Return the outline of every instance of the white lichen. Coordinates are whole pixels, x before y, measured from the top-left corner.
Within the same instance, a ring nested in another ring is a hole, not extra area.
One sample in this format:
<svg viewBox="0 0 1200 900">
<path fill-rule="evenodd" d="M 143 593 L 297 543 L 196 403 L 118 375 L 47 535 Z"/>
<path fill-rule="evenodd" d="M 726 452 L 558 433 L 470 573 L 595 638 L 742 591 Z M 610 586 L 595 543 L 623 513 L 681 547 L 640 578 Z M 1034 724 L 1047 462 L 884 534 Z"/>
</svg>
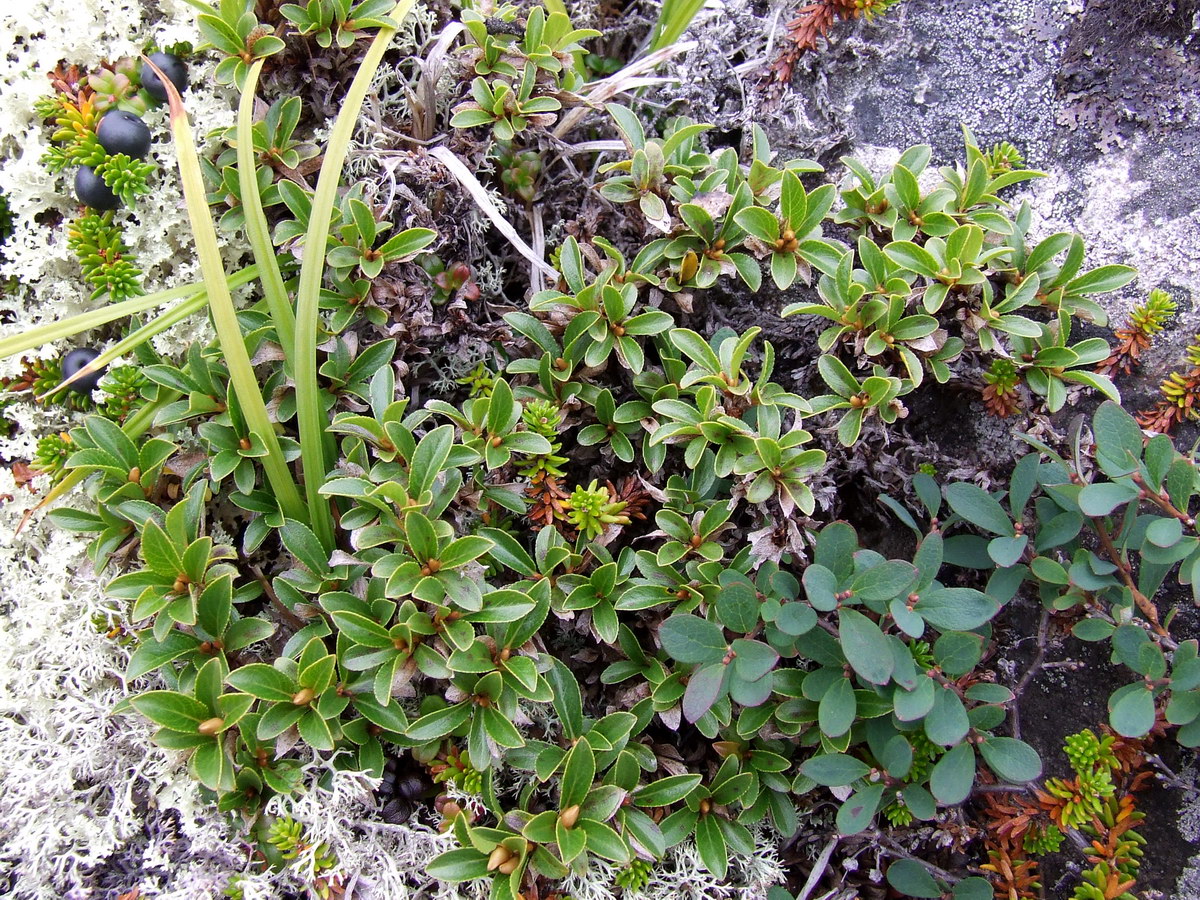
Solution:
<svg viewBox="0 0 1200 900">
<path fill-rule="evenodd" d="M 14 216 L 14 233 L 5 243 L 0 277 L 16 279 L 17 285 L 0 303 L 12 315 L 5 334 L 91 309 L 105 300 L 94 301 L 66 241 L 65 224 L 78 213 L 69 172 L 53 176 L 40 161 L 49 146 L 50 128 L 36 117 L 35 102 L 53 92 L 46 75 L 64 60 L 90 71 L 103 60 L 138 55 L 149 41 L 164 46 L 184 40 L 197 41 L 193 9 L 178 0 L 166 0 L 158 6 L 123 0 L 15 0 L 0 15 L 0 192 L 7 197 Z M 125 239 L 144 274 L 147 291 L 200 280 L 164 107 L 149 111 L 145 118 L 155 138 L 150 157 L 157 167 L 151 192 L 138 200 L 136 213 L 120 212 Z M 234 124 L 230 90 L 214 85 L 209 68 L 195 64 L 192 73 L 193 87 L 186 94 L 186 106 L 200 153 L 207 151 L 211 132 Z M 212 336 L 203 317 L 197 317 L 160 336 L 154 344 L 163 354 L 176 354 L 194 341 Z M 0 374 L 13 374 L 20 362 L 11 359 L 0 364 Z M 227 265 L 237 265 L 243 251 L 226 248 Z"/>
</svg>

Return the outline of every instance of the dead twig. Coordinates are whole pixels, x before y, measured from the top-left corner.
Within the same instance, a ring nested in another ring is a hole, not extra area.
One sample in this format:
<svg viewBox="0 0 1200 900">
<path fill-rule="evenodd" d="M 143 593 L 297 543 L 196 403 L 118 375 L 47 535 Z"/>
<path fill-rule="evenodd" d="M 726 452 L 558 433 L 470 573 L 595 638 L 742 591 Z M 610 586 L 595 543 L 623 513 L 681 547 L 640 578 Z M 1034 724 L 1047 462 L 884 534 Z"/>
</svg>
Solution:
<svg viewBox="0 0 1200 900">
<path fill-rule="evenodd" d="M 1014 688 L 1014 701 L 1012 705 L 1012 725 L 1013 737 L 1021 739 L 1021 727 L 1019 710 L 1021 695 L 1042 667 L 1046 649 L 1050 611 L 1043 609 L 1039 623 L 1037 635 L 1037 648 L 1034 658 L 1020 681 Z"/>
<path fill-rule="evenodd" d="M 807 900 L 811 894 L 816 888 L 827 869 L 833 853 L 839 842 L 839 837 L 835 835 L 830 839 L 814 862 L 809 875 L 800 891 L 796 896 L 795 900 Z"/>
<path fill-rule="evenodd" d="M 281 601 L 271 585 L 269 580 L 257 565 L 248 564 L 248 568 L 262 587 L 273 608 L 294 627 L 298 629 L 308 626 L 309 622 L 297 615 Z"/>
<path fill-rule="evenodd" d="M 527 211 L 531 234 L 532 249 L 539 259 L 545 259 L 545 232 L 541 204 L 534 204 L 528 207 Z M 534 293 L 540 292 L 545 286 L 542 270 L 535 265 L 531 265 L 530 277 L 531 287 Z"/>
<path fill-rule="evenodd" d="M 573 108 L 562 118 L 552 134 L 555 138 L 562 139 L 586 116 L 590 108 L 597 108 L 623 91 L 654 83 L 669 83 L 675 79 L 659 78 L 647 79 L 642 77 L 644 73 L 652 71 L 671 57 L 695 48 L 697 42 L 689 41 L 670 45 L 633 62 L 613 75 L 587 86 L 582 96 L 588 101 L 588 105 Z"/>
<path fill-rule="evenodd" d="M 487 191 L 465 164 L 450 150 L 442 145 L 429 151 L 430 155 L 439 160 L 468 192 L 478 207 L 519 254 L 525 257 L 539 271 L 552 281 L 557 282 L 558 274 L 517 232 L 513 226 L 504 218 L 496 207 Z"/>
</svg>

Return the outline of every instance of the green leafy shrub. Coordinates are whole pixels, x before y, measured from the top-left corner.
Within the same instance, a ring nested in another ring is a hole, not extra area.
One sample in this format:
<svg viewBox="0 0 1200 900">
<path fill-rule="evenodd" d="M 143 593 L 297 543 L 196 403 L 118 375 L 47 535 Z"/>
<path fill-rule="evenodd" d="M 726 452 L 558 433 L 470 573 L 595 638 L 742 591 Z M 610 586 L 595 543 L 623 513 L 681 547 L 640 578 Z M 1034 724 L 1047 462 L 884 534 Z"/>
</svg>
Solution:
<svg viewBox="0 0 1200 900">
<path fill-rule="evenodd" d="M 92 300 L 107 294 L 116 302 L 142 293 L 141 272 L 124 242 L 121 229 L 115 222 L 113 212 L 90 212 L 74 221 L 68 229 L 68 245 L 82 264 L 84 277 L 94 288 Z"/>
<path fill-rule="evenodd" d="M 1107 734 L 1100 738 L 1090 728 L 1066 737 L 1063 749 L 1074 775 L 1069 778 L 1049 778 L 1029 796 L 1001 793 L 988 795 L 986 844 L 990 861 L 981 867 L 990 876 L 997 895 L 1025 896 L 1042 887 L 1037 879 L 1039 860 L 1028 858 L 1059 852 L 1068 833 L 1074 845 L 1084 850 L 1091 868 L 1084 871 L 1071 896 L 1076 900 L 1131 900 L 1147 841 L 1135 828 L 1146 816 L 1136 808 L 1135 795 L 1149 777 L 1144 741 Z"/>
<path fill-rule="evenodd" d="M 255 60 L 265 59 L 284 48 L 283 40 L 272 34 L 272 29 L 259 23 L 253 11 L 253 0 L 221 0 L 216 10 L 200 14 L 197 18 L 197 27 L 209 46 L 224 57 L 218 65 L 215 74 L 218 83 L 235 85 L 242 90 Z M 301 33 L 308 34 L 318 30 L 318 41 L 329 34 L 327 28 L 337 13 L 344 13 L 338 23 L 344 22 L 349 4 L 342 0 L 313 0 L 304 8 L 291 4 L 280 6 L 280 13 L 291 20 L 294 15 L 302 17 Z M 324 47 L 332 42 L 326 37 Z"/>
<path fill-rule="evenodd" d="M 985 154 L 966 131 L 965 165 L 944 168 L 932 190 L 919 188 L 932 151 L 913 147 L 881 178 L 850 159 L 841 185 L 803 186 L 820 168 L 807 160 L 776 161 L 757 128 L 747 155 L 702 147 L 705 125 L 674 118 L 657 139 L 628 108 L 606 107 L 627 152 L 601 167 L 600 194 L 631 213 L 639 231 L 628 260 L 613 240 L 564 240 L 548 287 L 503 319 L 515 335 L 499 372 L 483 367 L 460 381 L 467 399 L 398 396 L 396 339 L 357 342 L 387 321 L 363 299 L 440 239 L 432 230 L 386 221 L 359 187 L 338 192 L 358 109 L 399 20 L 411 5 L 313 1 L 283 14 L 320 45 L 352 43 L 360 30 L 376 29 L 327 142 L 314 190 L 279 175 L 314 150 L 294 137 L 303 109 L 289 98 L 254 122 L 255 93 L 266 57 L 279 50 L 242 0 L 226 0 L 201 26 L 243 99 L 226 148 L 201 169 L 179 97 L 171 96 L 172 126 L 205 281 L 123 306 L 130 314 L 179 297 L 184 314 L 208 307 L 218 340 L 113 379 L 124 408 L 136 383 L 149 402 L 121 423 L 91 416 L 45 453 L 70 485 L 86 479 L 98 511 L 56 510 L 54 522 L 87 535 L 98 566 L 128 546 L 128 563 L 107 586 L 138 630 L 128 678 L 157 674 L 166 683 L 121 705 L 154 721 L 159 745 L 181 752 L 220 808 L 256 815 L 270 795 L 302 790 L 301 753 L 338 754 L 338 764 L 381 776 L 386 754 L 404 752 L 480 798 L 480 811 L 447 816 L 459 846 L 430 862 L 429 874 L 449 882 L 490 878 L 492 897 L 513 899 L 534 876 L 557 880 L 606 859 L 632 891 L 671 847 L 693 839 L 705 868 L 724 878 L 732 856 L 754 853 L 754 825 L 795 833 L 798 808 L 838 798 L 837 831 L 860 835 L 878 822 L 928 821 L 971 796 L 981 766 L 1004 784 L 1027 784 L 1042 773 L 1036 752 L 1003 730 L 1013 694 L 980 669 L 996 617 L 1025 584 L 1051 609 L 1087 608 L 1076 636 L 1112 642 L 1114 656 L 1143 677 L 1114 694 L 1111 721 L 1121 734 L 1146 733 L 1160 704 L 1185 743 L 1195 742 L 1196 642 L 1175 643 L 1150 599 L 1176 563 L 1189 584 L 1200 552 L 1189 512 L 1196 470 L 1164 437 L 1148 441 L 1116 405 L 1102 405 L 1094 423 L 1096 475 L 1078 439 L 1070 463 L 1045 445 L 1018 463 L 1006 492 L 912 476 L 913 511 L 890 497 L 886 504 L 913 533 L 910 551 L 885 557 L 845 521 L 825 521 L 813 484 L 839 450 L 805 425 L 826 425 L 846 447 L 907 415 L 902 398 L 994 359 L 1056 411 L 1071 384 L 1116 393 L 1091 367 L 1109 354 L 1101 339 L 1070 342 L 1072 319 L 1104 320 L 1091 296 L 1127 284 L 1133 271 L 1116 265 L 1083 272 L 1083 242 L 1065 233 L 1028 245 L 1029 208 L 1012 213 L 999 192 L 1033 176 L 1007 150 Z M 592 36 L 559 12 L 503 8 L 491 22 L 464 10 L 473 98 L 456 109 L 452 127 L 485 127 L 500 143 L 562 123 L 556 93 L 578 88 L 577 42 Z M 775 382 L 775 351 L 758 326 L 703 335 L 685 326 L 693 297 L 717 284 L 760 290 L 764 263 L 781 290 L 816 283 L 815 296 L 783 310 L 828 320 L 813 355 L 828 392 L 806 397 Z M 657 726 L 701 736 L 712 750 L 697 771 L 680 772 L 644 739 Z M 611 710 L 581 689 L 572 651 L 592 653 L 600 687 L 622 686 L 627 708 Z M 222 269 L 211 210 L 253 251 L 254 265 L 231 275 Z M 744 536 L 778 521 L 796 529 L 798 543 L 770 558 Z M 944 886 L 906 865 L 888 879 L 914 896 L 939 896 Z M 209 520 L 232 505 L 249 521 L 224 543 Z M 257 280 L 260 300 L 238 311 L 228 289 Z M 302 831 L 282 826 L 269 842 L 287 854 L 304 842 Z M 578 447 L 595 448 L 593 471 L 573 484 Z M 965 879 L 953 896 L 975 898 L 981 879 Z M 259 553 L 273 561 L 260 576 L 244 562 Z M 127 339 L 142 343 L 167 313 Z M 205 452 L 185 467 L 184 444 Z"/>
<path fill-rule="evenodd" d="M 351 0 L 310 0 L 306 5 L 284 4 L 279 10 L 296 28 L 298 33 L 305 36 L 314 35 L 319 47 L 329 47 L 336 40 L 338 47 L 348 48 L 360 36 L 358 32 L 385 26 L 387 16 L 395 5 L 391 0 L 362 0 L 356 4 Z"/>
<path fill-rule="evenodd" d="M 1162 615 L 1154 598 L 1173 571 L 1177 582 L 1196 592 L 1200 542 L 1195 535 L 1195 520 L 1189 510 L 1197 491 L 1194 461 L 1176 451 L 1165 434 L 1147 438 L 1133 417 L 1114 403 L 1102 403 L 1091 424 L 1090 451 L 1080 423 L 1072 431 L 1071 452 L 1066 457 L 1029 438 L 1038 451 L 1018 461 L 1008 493 L 1008 510 L 994 497 L 971 485 L 953 485 L 946 493 L 952 511 L 984 535 L 962 535 L 957 539 L 955 558 L 966 566 L 997 570 L 992 577 L 1018 586 L 1025 581 L 1047 608 L 1059 611 L 1078 609 L 1084 615 L 1071 629 L 1077 638 L 1110 643 L 1113 661 L 1129 668 L 1141 679 L 1117 690 L 1109 700 L 1110 723 L 1119 735 L 1141 738 L 1153 728 L 1159 706 L 1168 723 L 1179 727 L 1178 739 L 1188 747 L 1200 743 L 1200 664 L 1195 640 L 1178 643 L 1170 636 L 1171 613 Z"/>
</svg>

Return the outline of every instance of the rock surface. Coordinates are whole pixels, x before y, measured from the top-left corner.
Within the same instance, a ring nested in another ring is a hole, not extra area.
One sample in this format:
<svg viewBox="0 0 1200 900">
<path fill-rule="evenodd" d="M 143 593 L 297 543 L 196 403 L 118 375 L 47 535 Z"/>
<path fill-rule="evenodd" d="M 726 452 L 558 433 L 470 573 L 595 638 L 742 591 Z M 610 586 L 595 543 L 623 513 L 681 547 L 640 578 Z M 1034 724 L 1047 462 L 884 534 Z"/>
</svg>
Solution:
<svg viewBox="0 0 1200 900">
<path fill-rule="evenodd" d="M 1169 290 L 1182 310 L 1148 357 L 1145 376 L 1154 382 L 1173 366 L 1199 324 L 1192 297 L 1200 288 L 1200 209 L 1193 190 L 1200 152 L 1193 130 L 1200 119 L 1200 30 L 1195 1 L 1144 3 L 1123 0 L 906 0 L 888 15 L 849 33 L 836 32 L 826 53 L 809 58 L 790 86 L 807 120 L 774 129 L 781 145 L 819 154 L 829 164 L 844 152 L 868 157 L 872 150 L 895 151 L 916 143 L 931 143 L 936 161 L 952 162 L 962 155 L 961 123 L 970 127 L 983 147 L 1007 139 L 1023 152 L 1029 165 L 1048 174 L 1016 196 L 1031 201 L 1039 234 L 1074 229 L 1086 238 L 1089 265 L 1124 263 L 1137 267 L 1141 277 L 1124 291 L 1106 297 L 1113 325 L 1154 286 Z"/>
</svg>

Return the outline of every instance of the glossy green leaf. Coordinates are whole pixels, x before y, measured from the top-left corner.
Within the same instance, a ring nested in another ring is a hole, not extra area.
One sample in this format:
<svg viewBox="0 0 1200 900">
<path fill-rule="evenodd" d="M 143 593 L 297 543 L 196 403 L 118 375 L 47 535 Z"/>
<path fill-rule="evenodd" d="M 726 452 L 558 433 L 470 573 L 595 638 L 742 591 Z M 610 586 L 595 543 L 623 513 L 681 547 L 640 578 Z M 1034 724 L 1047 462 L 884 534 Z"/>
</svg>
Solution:
<svg viewBox="0 0 1200 900">
<path fill-rule="evenodd" d="M 583 831 L 587 839 L 586 846 L 589 853 L 620 863 L 627 862 L 630 856 L 629 847 L 616 831 L 607 825 L 597 820 L 589 818 L 583 818 L 577 823 L 577 827 Z"/>
<path fill-rule="evenodd" d="M 253 663 L 237 668 L 228 675 L 226 680 L 234 688 L 263 700 L 289 702 L 299 688 L 292 679 L 274 667 L 261 663 Z"/>
<path fill-rule="evenodd" d="M 707 870 L 719 879 L 724 879 L 728 868 L 728 852 L 725 839 L 717 822 L 716 815 L 701 816 L 696 826 L 696 845 L 702 862 Z"/>
<path fill-rule="evenodd" d="M 670 805 L 681 800 L 694 790 L 701 780 L 701 775 L 685 774 L 665 777 L 640 788 L 633 793 L 632 800 L 636 805 L 646 807 L 657 807 Z"/>
<path fill-rule="evenodd" d="M 456 883 L 486 877 L 488 873 L 488 856 L 473 848 L 467 847 L 447 851 L 434 858 L 426 867 L 426 871 L 429 876 L 445 882 Z"/>
<path fill-rule="evenodd" d="M 175 731 L 186 732 L 194 732 L 199 724 L 212 716 L 210 710 L 201 702 L 190 696 L 171 691 L 160 690 L 147 692 L 134 697 L 131 702 L 135 709 L 159 726 Z"/>
<path fill-rule="evenodd" d="M 587 741 L 579 741 L 567 754 L 560 785 L 560 810 L 584 803 L 592 786 L 596 772 L 596 763 L 594 753 Z"/>
<path fill-rule="evenodd" d="M 465 724 L 471 714 L 471 705 L 468 700 L 429 713 L 415 720 L 407 729 L 406 734 L 410 739 L 423 742 L 443 737 Z"/>
</svg>

